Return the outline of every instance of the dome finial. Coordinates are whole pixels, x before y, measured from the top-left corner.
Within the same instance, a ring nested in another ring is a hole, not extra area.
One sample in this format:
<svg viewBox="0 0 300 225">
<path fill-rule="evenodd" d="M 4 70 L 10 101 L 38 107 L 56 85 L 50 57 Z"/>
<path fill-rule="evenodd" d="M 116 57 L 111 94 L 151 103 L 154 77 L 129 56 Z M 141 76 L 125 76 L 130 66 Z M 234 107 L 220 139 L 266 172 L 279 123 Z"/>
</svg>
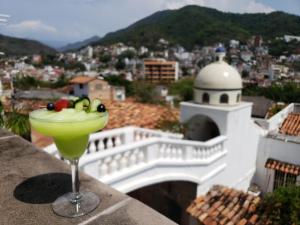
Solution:
<svg viewBox="0 0 300 225">
<path fill-rule="evenodd" d="M 218 44 L 220 45 L 216 48 L 215 53 L 218 58 L 219 61 L 223 61 L 223 60 L 226 55 L 226 50 L 223 46 L 222 44 Z"/>
</svg>

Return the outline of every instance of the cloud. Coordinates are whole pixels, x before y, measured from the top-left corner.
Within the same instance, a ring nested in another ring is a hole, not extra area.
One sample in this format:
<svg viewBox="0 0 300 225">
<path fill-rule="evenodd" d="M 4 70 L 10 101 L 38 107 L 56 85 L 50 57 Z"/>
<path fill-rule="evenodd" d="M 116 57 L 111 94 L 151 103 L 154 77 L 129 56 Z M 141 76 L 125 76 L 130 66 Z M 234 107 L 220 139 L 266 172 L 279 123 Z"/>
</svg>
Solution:
<svg viewBox="0 0 300 225">
<path fill-rule="evenodd" d="M 57 29 L 55 27 L 45 24 L 39 20 L 26 20 L 16 24 L 11 24 L 7 26 L 8 30 L 13 31 L 11 32 L 24 33 L 56 33 L 57 31 Z"/>
<path fill-rule="evenodd" d="M 196 5 L 215 8 L 223 11 L 238 12 L 242 13 L 245 12 L 250 13 L 263 12 L 268 13 L 274 11 L 274 9 L 268 5 L 262 3 L 257 1 L 258 0 L 165 0 L 163 4 L 163 8 L 170 9 L 177 9 L 182 7 L 186 5 Z"/>
</svg>

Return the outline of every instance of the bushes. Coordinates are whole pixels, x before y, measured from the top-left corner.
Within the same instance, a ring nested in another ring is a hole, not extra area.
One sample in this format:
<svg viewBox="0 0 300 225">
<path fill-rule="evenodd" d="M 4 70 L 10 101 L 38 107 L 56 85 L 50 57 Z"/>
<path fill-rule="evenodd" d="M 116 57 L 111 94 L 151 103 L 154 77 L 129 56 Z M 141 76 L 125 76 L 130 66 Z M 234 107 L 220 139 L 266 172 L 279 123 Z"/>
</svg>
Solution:
<svg viewBox="0 0 300 225">
<path fill-rule="evenodd" d="M 266 217 L 267 220 L 270 220 L 271 224 L 289 225 L 293 225 L 300 224 L 300 187 L 294 186 L 290 186 L 288 187 L 282 187 L 277 189 L 272 193 L 268 195 L 264 198 L 262 202 L 261 209 L 263 212 L 263 217 Z"/>
<path fill-rule="evenodd" d="M 243 91 L 243 95 L 258 96 L 263 96 L 276 102 L 292 103 L 293 102 L 300 102 L 300 87 L 298 84 L 292 83 L 285 83 L 283 84 L 275 84 L 269 87 L 262 87 L 254 86 L 246 88 Z"/>
<path fill-rule="evenodd" d="M 184 78 L 186 79 L 182 79 L 172 84 L 171 85 L 169 90 L 172 95 L 178 95 L 181 101 L 188 101 L 193 100 L 193 93 L 194 79 L 192 78 Z"/>
</svg>

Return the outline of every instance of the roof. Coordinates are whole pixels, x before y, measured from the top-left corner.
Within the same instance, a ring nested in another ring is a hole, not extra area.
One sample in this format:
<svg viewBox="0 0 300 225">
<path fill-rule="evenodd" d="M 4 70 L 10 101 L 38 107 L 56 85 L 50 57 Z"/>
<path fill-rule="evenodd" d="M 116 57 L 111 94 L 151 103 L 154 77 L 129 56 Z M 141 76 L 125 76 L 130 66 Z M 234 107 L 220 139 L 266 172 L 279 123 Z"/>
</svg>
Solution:
<svg viewBox="0 0 300 225">
<path fill-rule="evenodd" d="M 134 101 L 130 99 L 125 100 L 127 101 L 114 101 L 104 102 L 109 113 L 109 121 L 107 125 L 106 129 L 112 129 L 127 126 L 135 126 L 153 129 L 157 128 L 160 122 L 164 120 L 173 121 L 179 121 L 179 109 L 172 108 L 165 106 L 150 104 L 139 103 Z"/>
<path fill-rule="evenodd" d="M 264 225 L 268 223 L 263 222 L 258 213 L 260 204 L 261 202 L 261 198 L 245 192 L 222 186 L 217 185 L 212 187 L 208 193 L 204 196 L 200 196 L 195 199 L 187 209 L 188 213 L 199 220 L 200 224 L 207 225 Z"/>
<path fill-rule="evenodd" d="M 300 136 L 300 113 L 290 113 L 284 121 L 279 131 L 280 133 L 288 135 L 296 136 Z"/>
<path fill-rule="evenodd" d="M 242 99 L 244 101 L 253 103 L 252 111 L 252 115 L 253 117 L 262 118 L 266 118 L 267 114 L 268 114 L 269 110 L 272 106 L 273 105 L 273 101 L 264 97 L 265 96 L 243 96 Z"/>
<path fill-rule="evenodd" d="M 218 61 L 210 64 L 204 67 L 199 73 L 195 81 L 195 87 L 199 89 L 210 90 L 238 90 L 242 89 L 242 80 L 240 75 L 236 69 L 228 64 L 224 61 Z"/>
<path fill-rule="evenodd" d="M 78 76 L 74 78 L 69 81 L 70 83 L 75 84 L 83 84 L 88 83 L 98 78 L 94 77 L 82 76 Z"/>
<path fill-rule="evenodd" d="M 299 176 L 300 174 L 300 165 L 293 164 L 281 161 L 274 159 L 270 158 L 266 160 L 265 166 L 266 168 L 280 171 L 286 173 L 288 173 Z"/>
</svg>

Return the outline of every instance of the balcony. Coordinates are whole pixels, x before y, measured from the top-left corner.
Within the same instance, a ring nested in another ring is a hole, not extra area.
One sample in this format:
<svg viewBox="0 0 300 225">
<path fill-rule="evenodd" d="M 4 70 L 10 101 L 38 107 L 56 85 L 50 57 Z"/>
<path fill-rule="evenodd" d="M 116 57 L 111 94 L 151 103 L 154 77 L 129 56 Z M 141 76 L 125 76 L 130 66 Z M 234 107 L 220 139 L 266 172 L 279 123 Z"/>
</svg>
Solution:
<svg viewBox="0 0 300 225">
<path fill-rule="evenodd" d="M 158 225 L 156 224 L 168 225 L 175 224 L 160 214 L 141 203 L 127 196 L 92 178 L 84 173 L 80 173 L 81 190 L 89 190 L 97 194 L 100 198 L 100 206 L 91 213 L 86 216 L 73 219 L 69 219 L 57 216 L 52 211 L 50 205 L 56 198 L 64 193 L 69 192 L 71 188 L 71 183 L 70 170 L 68 165 L 62 161 L 36 148 L 30 143 L 4 130 L 0 130 L 0 194 L 1 198 L 0 205 L 0 224 L 10 225 L 19 224 L 29 225 L 38 224 L 78 224 L 83 225 L 87 224 L 112 225 L 120 224 L 125 225 L 141 224 L 146 225 Z"/>
</svg>

